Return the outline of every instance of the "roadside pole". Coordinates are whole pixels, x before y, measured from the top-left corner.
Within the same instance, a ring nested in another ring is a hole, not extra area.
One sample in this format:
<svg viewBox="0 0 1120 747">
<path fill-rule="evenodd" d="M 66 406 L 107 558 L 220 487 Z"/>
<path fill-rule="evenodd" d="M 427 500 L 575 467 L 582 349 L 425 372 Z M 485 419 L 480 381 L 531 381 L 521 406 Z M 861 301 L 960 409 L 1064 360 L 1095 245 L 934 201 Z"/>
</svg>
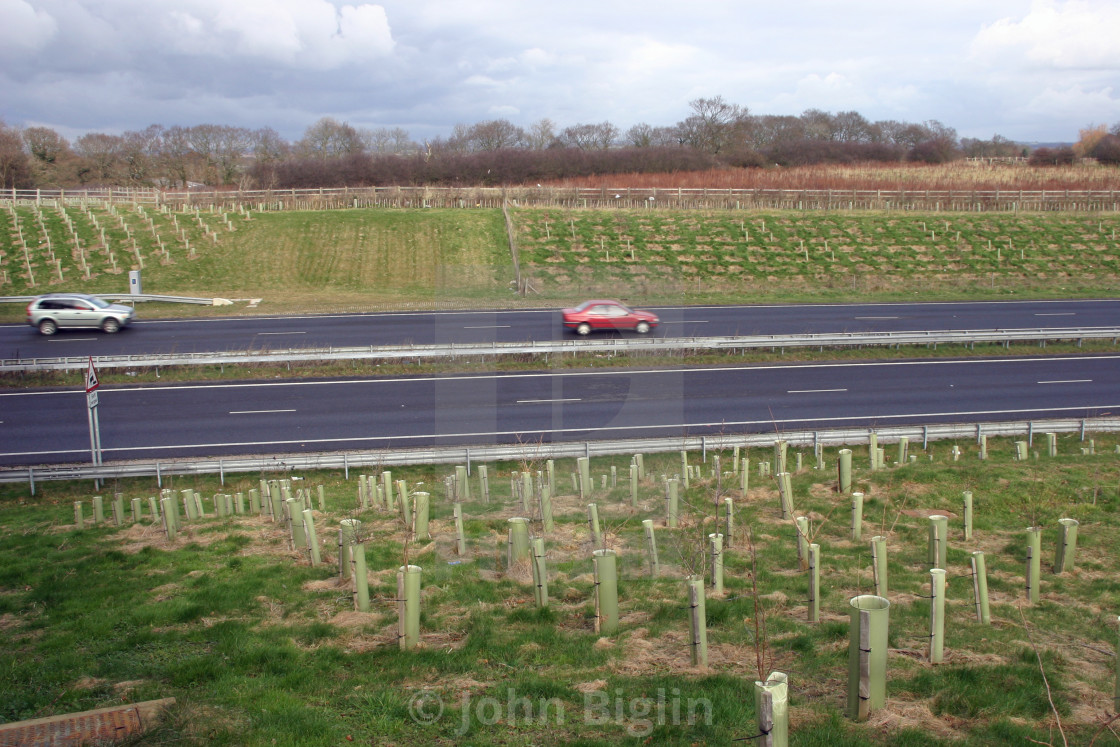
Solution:
<svg viewBox="0 0 1120 747">
<path fill-rule="evenodd" d="M 100 439 L 98 412 L 98 393 L 99 383 L 93 361 L 90 355 L 86 381 L 87 405 L 90 437 L 92 464 L 96 467 L 102 465 L 102 455 Z M 100 478 L 94 477 L 95 489 L 100 489 Z"/>
</svg>

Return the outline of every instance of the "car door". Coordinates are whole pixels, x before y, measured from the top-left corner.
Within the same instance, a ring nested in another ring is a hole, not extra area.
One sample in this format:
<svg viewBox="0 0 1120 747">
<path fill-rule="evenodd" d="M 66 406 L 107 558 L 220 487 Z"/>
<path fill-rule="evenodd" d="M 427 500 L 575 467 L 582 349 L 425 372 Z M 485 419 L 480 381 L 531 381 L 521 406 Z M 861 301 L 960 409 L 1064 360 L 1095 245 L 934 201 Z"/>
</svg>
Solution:
<svg viewBox="0 0 1120 747">
<path fill-rule="evenodd" d="M 604 306 L 604 327 L 612 329 L 626 329 L 633 326 L 627 310 L 619 305 L 612 304 Z"/>
<path fill-rule="evenodd" d="M 67 307 L 63 312 L 67 317 L 67 323 L 59 326 L 81 327 L 85 328 L 98 326 L 100 319 L 100 315 L 97 309 L 90 303 L 82 299 L 69 299 L 65 302 Z"/>
</svg>

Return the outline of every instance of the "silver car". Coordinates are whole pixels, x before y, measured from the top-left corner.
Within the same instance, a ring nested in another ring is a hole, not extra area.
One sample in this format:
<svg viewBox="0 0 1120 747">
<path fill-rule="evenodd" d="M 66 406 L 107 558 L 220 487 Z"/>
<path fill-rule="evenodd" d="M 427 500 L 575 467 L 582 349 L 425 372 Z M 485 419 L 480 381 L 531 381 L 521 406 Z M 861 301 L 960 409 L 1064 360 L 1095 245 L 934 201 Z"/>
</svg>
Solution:
<svg viewBox="0 0 1120 747">
<path fill-rule="evenodd" d="M 134 308 L 119 304 L 112 304 L 98 297 L 79 293 L 49 293 L 37 297 L 27 307 L 27 322 L 38 329 L 42 335 L 52 335 L 59 329 L 79 328 L 90 329 L 99 329 L 107 333 L 114 333 L 131 323 L 135 313 Z"/>
</svg>

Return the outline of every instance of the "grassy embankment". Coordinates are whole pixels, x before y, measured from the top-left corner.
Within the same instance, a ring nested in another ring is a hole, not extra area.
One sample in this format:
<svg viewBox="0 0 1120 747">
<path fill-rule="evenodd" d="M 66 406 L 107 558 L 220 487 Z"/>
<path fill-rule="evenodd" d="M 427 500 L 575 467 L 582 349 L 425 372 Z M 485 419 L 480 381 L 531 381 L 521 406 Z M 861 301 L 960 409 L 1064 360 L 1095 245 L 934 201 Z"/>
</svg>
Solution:
<svg viewBox="0 0 1120 747">
<path fill-rule="evenodd" d="M 848 498 L 834 493 L 834 471 L 805 469 L 794 476 L 795 512 L 809 516 L 822 559 L 821 620 L 807 622 L 807 576 L 797 571 L 792 522 L 782 521 L 772 480 L 759 478 L 756 464 L 769 450 L 752 452 L 751 487 L 744 496 L 734 478 L 692 480 L 680 529 L 666 529 L 660 475 L 681 471 L 678 455 L 648 456 L 637 509 L 629 506 L 626 457 L 593 459 L 594 479 L 618 467 L 619 488 L 594 491 L 609 546 L 620 554 L 620 626 L 616 635 L 597 635 L 585 501 L 571 491 L 571 462 L 557 464 L 556 528 L 547 537 L 551 606 L 537 610 L 527 567 L 505 565 L 507 517 L 540 513 L 517 506 L 510 493 L 510 470 L 541 469 L 542 463 L 490 465 L 491 501 L 482 502 L 475 477 L 473 498 L 464 504 L 469 553 L 456 556 L 452 513 L 441 484 L 450 467 L 396 469 L 393 476 L 432 491 L 432 536 L 409 542 L 402 522 L 387 510 L 357 511 L 357 474 L 309 473 L 300 485 L 325 485 L 326 511 L 315 513 L 325 565 L 311 568 L 306 555 L 291 552 L 281 526 L 259 517 L 214 518 L 210 495 L 256 488 L 257 476 L 174 478 L 163 486 L 201 491 L 211 517 L 189 524 L 173 543 L 146 519 L 135 525 L 73 528 L 72 500 L 84 500 L 87 520 L 91 513 L 89 484 L 42 483 L 33 499 L 24 486 L 0 486 L 0 671 L 0 717 L 10 721 L 173 695 L 179 703 L 143 744 L 315 745 L 358 744 L 723 744 L 756 734 L 751 683 L 772 669 L 791 673 L 791 745 L 1061 744 L 1047 688 L 1070 744 L 1107 743 L 1115 671 L 1116 615 L 1120 605 L 1115 438 L 1098 439 L 1096 456 L 1083 455 L 1076 436 L 1061 437 L 1059 458 L 1012 462 L 1010 442 L 992 440 L 989 462 L 978 461 L 975 442 L 961 441 L 962 461 L 950 460 L 950 443 L 935 443 L 916 463 L 872 473 L 865 470 L 867 449 L 856 449 L 856 485 L 866 493 L 862 542 L 850 540 Z M 844 718 L 848 647 L 848 598 L 872 589 L 867 540 L 877 533 L 889 537 L 890 654 L 887 706 L 864 725 Z M 704 537 L 716 528 L 712 508 L 718 495 L 734 498 L 738 531 L 724 557 L 727 592 L 707 598 L 708 669 L 691 666 L 684 575 L 708 572 Z M 928 514 L 950 516 L 945 664 L 928 664 Z M 371 613 L 354 612 L 348 588 L 337 580 L 334 539 L 340 518 L 363 519 L 371 574 Z M 407 561 L 424 567 L 420 649 L 398 650 L 395 569 Z M 1026 526 L 1044 526 L 1041 603 L 1023 604 Z M 975 622 L 968 555 L 977 548 L 986 552 L 993 624 Z M 1081 520 L 1075 569 L 1058 577 L 1051 570 L 1060 516 Z M 662 569 L 658 579 L 648 578 L 640 521 L 655 518 Z M 107 485 L 102 494 L 143 498 L 159 492 L 152 479 Z M 975 539 L 962 540 L 960 497 L 965 489 L 975 495 Z M 420 723 L 412 705 L 419 696 L 434 724 Z M 721 453 L 722 467 L 731 469 L 731 452 Z"/>
</svg>

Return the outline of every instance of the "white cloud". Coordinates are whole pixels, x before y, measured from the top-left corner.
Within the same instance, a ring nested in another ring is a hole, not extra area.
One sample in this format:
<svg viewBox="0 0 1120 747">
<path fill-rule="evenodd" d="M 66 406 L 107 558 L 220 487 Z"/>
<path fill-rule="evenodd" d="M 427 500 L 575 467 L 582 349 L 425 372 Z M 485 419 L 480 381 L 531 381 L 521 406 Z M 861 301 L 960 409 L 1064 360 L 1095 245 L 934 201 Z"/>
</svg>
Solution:
<svg viewBox="0 0 1120 747">
<path fill-rule="evenodd" d="M 973 40 L 971 51 L 974 58 L 1001 67 L 1023 64 L 1061 69 L 1092 69 L 1107 68 L 1120 69 L 1120 46 L 1116 42 L 1116 35 L 1120 27 L 1120 4 L 1113 2 L 1089 2 L 1077 0 L 1061 3 L 1048 0 L 1041 0 L 1032 4 L 1029 12 L 1019 21 L 1004 17 L 984 27 Z"/>
<path fill-rule="evenodd" d="M 24 0 L 0 0 L 0 18 L 3 22 L 0 26 L 0 54 L 7 55 L 21 54 L 39 49 L 47 43 L 57 32 L 57 21 L 45 10 L 35 8 Z"/>
</svg>

